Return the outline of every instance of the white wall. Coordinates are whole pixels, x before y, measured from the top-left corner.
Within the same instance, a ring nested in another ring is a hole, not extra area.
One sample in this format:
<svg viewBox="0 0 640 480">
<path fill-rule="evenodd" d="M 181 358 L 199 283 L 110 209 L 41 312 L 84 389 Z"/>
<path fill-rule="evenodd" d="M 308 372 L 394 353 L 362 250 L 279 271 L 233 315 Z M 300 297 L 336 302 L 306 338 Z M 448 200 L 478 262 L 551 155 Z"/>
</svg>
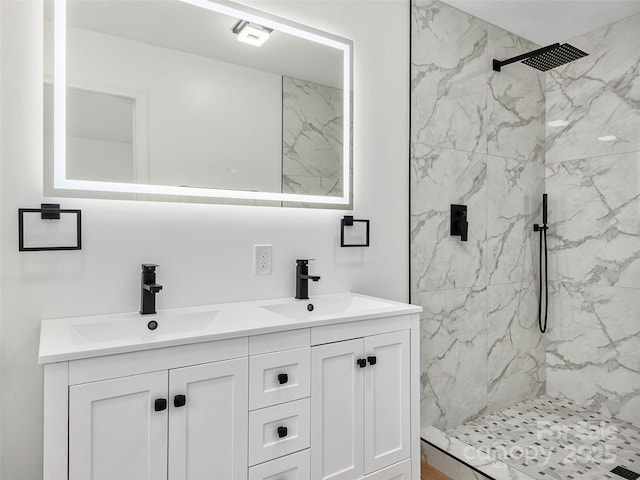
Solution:
<svg viewBox="0 0 640 480">
<path fill-rule="evenodd" d="M 41 476 L 42 370 L 36 363 L 41 318 L 134 310 L 138 308 L 140 262 L 159 263 L 158 280 L 165 288 L 158 297 L 158 308 L 258 298 L 294 296 L 294 259 L 309 257 L 317 259 L 310 270 L 323 278 L 311 287 L 311 294 L 350 290 L 406 301 L 408 297 L 408 93 L 409 10 L 407 1 L 252 1 L 253 6 L 355 40 L 354 216 L 372 220 L 372 246 L 367 249 L 341 249 L 338 244 L 340 211 L 76 199 L 60 199 L 63 207 L 82 208 L 84 224 L 82 252 L 17 252 L 17 208 L 37 206 L 42 200 L 42 10 L 39 2 L 3 0 L 1 22 L 2 65 L 1 250 L 1 283 L 2 467 L 0 479 L 31 480 Z M 274 275 L 257 277 L 251 273 L 252 244 L 273 243 Z"/>
</svg>

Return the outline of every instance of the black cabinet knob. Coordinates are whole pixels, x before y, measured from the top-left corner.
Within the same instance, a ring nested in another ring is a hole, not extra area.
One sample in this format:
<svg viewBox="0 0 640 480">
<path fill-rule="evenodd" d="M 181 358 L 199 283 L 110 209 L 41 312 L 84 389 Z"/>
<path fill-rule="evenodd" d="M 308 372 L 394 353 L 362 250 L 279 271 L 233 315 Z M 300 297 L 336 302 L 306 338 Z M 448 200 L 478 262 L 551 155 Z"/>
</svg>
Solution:
<svg viewBox="0 0 640 480">
<path fill-rule="evenodd" d="M 288 432 L 288 431 L 287 427 L 281 426 L 277 428 L 277 433 L 279 438 L 283 438 L 287 436 Z"/>
<path fill-rule="evenodd" d="M 366 367 L 367 362 L 366 359 L 358 359 L 357 361 L 357 365 L 361 368 L 362 368 Z"/>
<path fill-rule="evenodd" d="M 174 396 L 174 407 L 181 407 L 185 405 L 186 405 L 186 396 L 182 394 L 179 394 Z"/>
<path fill-rule="evenodd" d="M 156 399 L 154 403 L 154 409 L 156 412 L 165 410 L 167 407 L 167 399 L 162 398 L 160 399 Z"/>
<path fill-rule="evenodd" d="M 277 376 L 279 384 L 284 384 L 288 383 L 288 374 L 284 373 L 282 373 Z"/>
<path fill-rule="evenodd" d="M 375 365 L 377 363 L 377 359 L 376 356 L 368 356 L 367 359 L 370 365 Z"/>
</svg>

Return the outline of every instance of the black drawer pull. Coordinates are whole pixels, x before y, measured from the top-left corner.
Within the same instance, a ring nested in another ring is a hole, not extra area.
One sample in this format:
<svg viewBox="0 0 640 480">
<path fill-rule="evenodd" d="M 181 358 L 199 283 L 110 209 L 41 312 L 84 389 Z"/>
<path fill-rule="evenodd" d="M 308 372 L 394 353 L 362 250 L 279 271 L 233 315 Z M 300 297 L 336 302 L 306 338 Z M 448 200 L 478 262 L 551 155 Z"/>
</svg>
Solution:
<svg viewBox="0 0 640 480">
<path fill-rule="evenodd" d="M 357 361 L 357 365 L 361 368 L 362 368 L 366 367 L 367 362 L 366 359 L 358 359 Z"/>
<path fill-rule="evenodd" d="M 156 412 L 165 410 L 167 407 L 167 399 L 161 398 L 160 399 L 156 399 L 154 403 L 154 409 Z"/>
<path fill-rule="evenodd" d="M 182 407 L 186 405 L 186 396 L 182 394 L 179 394 L 174 396 L 174 407 L 179 408 L 177 407 Z"/>
<path fill-rule="evenodd" d="M 278 375 L 278 383 L 282 385 L 288 383 L 288 374 L 284 373 L 282 373 Z"/>
<path fill-rule="evenodd" d="M 368 361 L 370 365 L 375 365 L 377 363 L 377 359 L 376 356 L 369 356 L 368 358 L 367 356 L 367 361 Z"/>
<path fill-rule="evenodd" d="M 277 428 L 277 433 L 279 438 L 283 438 L 287 436 L 288 432 L 288 431 L 287 427 L 281 426 Z"/>
</svg>

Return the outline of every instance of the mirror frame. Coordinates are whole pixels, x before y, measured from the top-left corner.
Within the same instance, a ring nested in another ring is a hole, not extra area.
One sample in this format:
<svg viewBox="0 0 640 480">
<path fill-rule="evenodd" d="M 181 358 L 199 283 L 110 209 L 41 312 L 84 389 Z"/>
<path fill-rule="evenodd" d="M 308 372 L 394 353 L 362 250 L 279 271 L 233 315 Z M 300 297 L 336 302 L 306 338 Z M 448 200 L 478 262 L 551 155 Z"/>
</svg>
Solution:
<svg viewBox="0 0 640 480">
<path fill-rule="evenodd" d="M 140 194 L 180 197 L 198 197 L 208 199 L 224 199 L 246 201 L 251 200 L 315 204 L 346 208 L 351 207 L 351 162 L 351 107 L 353 55 L 353 41 L 337 36 L 248 7 L 224 0 L 177 0 L 185 3 L 255 23 L 343 51 L 343 195 L 339 197 L 285 193 L 265 192 L 145 184 L 123 183 L 68 179 L 66 175 L 66 93 L 67 87 L 66 64 L 66 0 L 54 0 L 54 57 L 53 72 L 54 106 L 53 123 L 54 127 L 53 140 L 53 192 L 57 194 L 70 191 Z"/>
</svg>

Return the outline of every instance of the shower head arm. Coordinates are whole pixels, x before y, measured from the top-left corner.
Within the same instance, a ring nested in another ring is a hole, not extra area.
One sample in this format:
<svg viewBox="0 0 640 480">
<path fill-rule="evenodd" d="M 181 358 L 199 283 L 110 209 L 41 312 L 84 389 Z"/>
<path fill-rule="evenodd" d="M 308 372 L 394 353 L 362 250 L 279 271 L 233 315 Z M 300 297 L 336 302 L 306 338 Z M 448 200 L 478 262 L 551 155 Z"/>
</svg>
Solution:
<svg viewBox="0 0 640 480">
<path fill-rule="evenodd" d="M 493 59 L 493 70 L 500 72 L 501 71 L 501 67 L 507 65 L 530 58 L 531 57 L 539 55 L 551 50 L 558 48 L 561 44 L 556 43 L 515 57 L 505 60 L 499 61 L 501 60 Z"/>
</svg>

